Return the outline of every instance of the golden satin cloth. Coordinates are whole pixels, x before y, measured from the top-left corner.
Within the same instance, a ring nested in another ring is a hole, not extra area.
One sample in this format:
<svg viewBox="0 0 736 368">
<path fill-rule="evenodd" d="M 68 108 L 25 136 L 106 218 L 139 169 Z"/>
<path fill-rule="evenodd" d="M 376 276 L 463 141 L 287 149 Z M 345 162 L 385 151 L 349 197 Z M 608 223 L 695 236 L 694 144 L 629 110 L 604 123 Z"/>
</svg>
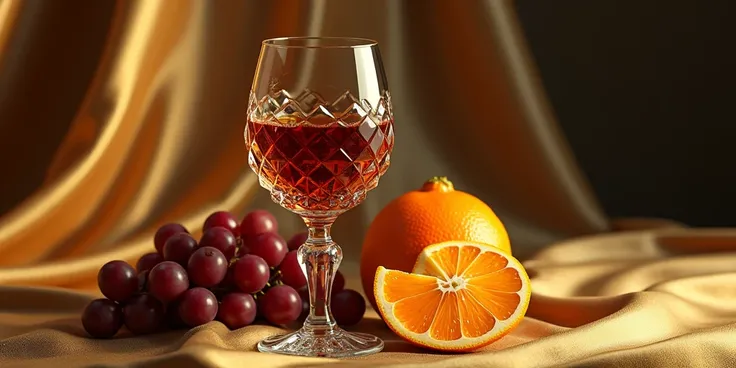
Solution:
<svg viewBox="0 0 736 368">
<path fill-rule="evenodd" d="M 535 290 L 528 318 L 510 335 L 478 354 L 444 355 L 412 348 L 392 335 L 372 313 L 357 329 L 375 333 L 387 340 L 386 353 L 342 363 L 372 367 L 380 363 L 447 367 L 611 365 L 716 367 L 733 365 L 735 295 L 732 291 L 736 258 L 719 252 L 736 248 L 736 234 L 729 231 L 643 229 L 677 226 L 666 221 L 611 221 L 603 214 L 561 136 L 528 52 L 511 1 L 326 1 L 70 0 L 60 1 L 0 0 L 0 311 L 0 367 L 106 366 L 165 367 L 312 366 L 336 361 L 266 355 L 253 352 L 255 341 L 281 330 L 259 325 L 231 332 L 216 322 L 191 331 L 101 341 L 84 338 L 78 314 L 95 292 L 97 269 L 111 258 L 133 261 L 152 248 L 152 233 L 162 222 L 180 221 L 196 234 L 207 213 L 224 208 L 242 214 L 249 208 L 267 208 L 277 213 L 284 236 L 304 227 L 299 218 L 275 206 L 247 168 L 242 135 L 248 93 L 262 38 L 292 35 L 363 36 L 380 41 L 396 111 L 396 144 L 391 168 L 364 204 L 340 217 L 333 233 L 345 250 L 344 271 L 354 276 L 364 228 L 385 203 L 436 175 L 448 175 L 459 189 L 471 192 L 492 205 L 509 229 L 516 255 L 523 258 L 554 242 L 527 262 Z"/>
<path fill-rule="evenodd" d="M 534 293 L 527 317 L 511 334 L 478 352 L 470 354 L 441 354 L 412 347 L 392 334 L 372 311 L 354 330 L 375 333 L 387 341 L 384 352 L 363 358 L 343 360 L 278 356 L 256 352 L 255 345 L 261 338 L 284 331 L 274 327 L 253 325 L 233 332 L 217 321 L 188 331 L 177 331 L 142 337 L 124 334 L 112 340 L 92 340 L 85 337 L 79 321 L 79 311 L 92 296 L 71 291 L 27 288 L 0 287 L 0 367 L 72 367 L 83 366 L 108 367 L 312 367 L 324 365 L 339 367 L 522 367 L 732 367 L 736 365 L 736 292 L 733 286 L 736 279 L 736 230 L 693 230 L 672 228 L 653 231 L 628 231 L 571 240 L 553 245 L 525 264 L 532 276 Z M 348 287 L 359 287 L 355 268 L 348 265 Z"/>
</svg>

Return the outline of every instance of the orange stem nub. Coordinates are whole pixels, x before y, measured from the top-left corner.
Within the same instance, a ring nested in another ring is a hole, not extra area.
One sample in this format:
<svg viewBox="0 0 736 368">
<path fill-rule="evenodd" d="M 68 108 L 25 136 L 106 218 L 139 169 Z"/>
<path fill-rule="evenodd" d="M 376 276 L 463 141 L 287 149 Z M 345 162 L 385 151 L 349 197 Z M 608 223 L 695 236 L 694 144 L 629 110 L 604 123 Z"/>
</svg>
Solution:
<svg viewBox="0 0 736 368">
<path fill-rule="evenodd" d="M 449 192 L 454 191 L 454 186 L 452 182 L 446 177 L 441 177 L 437 176 L 430 179 L 425 182 L 420 190 L 425 192 L 430 191 Z"/>
</svg>

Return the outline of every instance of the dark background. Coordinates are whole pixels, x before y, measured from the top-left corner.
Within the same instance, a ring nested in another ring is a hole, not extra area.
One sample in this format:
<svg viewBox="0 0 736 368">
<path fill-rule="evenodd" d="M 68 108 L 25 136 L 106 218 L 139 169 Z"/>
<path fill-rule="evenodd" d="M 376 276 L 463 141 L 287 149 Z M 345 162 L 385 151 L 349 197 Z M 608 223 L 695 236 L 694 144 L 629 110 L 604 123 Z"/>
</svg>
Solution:
<svg viewBox="0 0 736 368">
<path fill-rule="evenodd" d="M 734 116 L 736 80 L 733 70 L 736 65 L 733 49 L 736 45 L 736 7 L 731 0 L 683 1 L 665 1 L 567 0 L 549 1 L 519 0 L 517 7 L 527 38 L 558 119 L 580 164 L 591 182 L 609 216 L 659 216 L 678 220 L 694 226 L 736 226 L 736 178 L 734 160 L 736 156 L 736 120 Z"/>
</svg>

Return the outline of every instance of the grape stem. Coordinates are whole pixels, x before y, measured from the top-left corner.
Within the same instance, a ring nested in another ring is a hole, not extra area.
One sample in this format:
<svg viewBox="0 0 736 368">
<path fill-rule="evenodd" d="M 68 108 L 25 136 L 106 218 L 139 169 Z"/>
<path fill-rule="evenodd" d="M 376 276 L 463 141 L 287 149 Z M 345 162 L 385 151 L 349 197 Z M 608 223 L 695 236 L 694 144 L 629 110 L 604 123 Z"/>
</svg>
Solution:
<svg viewBox="0 0 736 368">
<path fill-rule="evenodd" d="M 331 289 L 335 274 L 342 260 L 342 249 L 331 239 L 330 229 L 335 219 L 334 217 L 326 217 L 316 218 L 304 217 L 304 221 L 308 228 L 309 234 L 305 244 L 301 245 L 298 251 L 298 260 L 306 277 L 310 301 L 310 312 L 304 323 L 304 329 L 312 331 L 317 334 L 330 334 L 336 327 L 336 323 L 331 313 L 330 308 Z"/>
<path fill-rule="evenodd" d="M 266 293 L 262 290 L 259 291 L 251 294 L 251 296 L 255 299 L 253 300 L 258 300 L 258 298 L 264 296 L 265 294 Z"/>
</svg>

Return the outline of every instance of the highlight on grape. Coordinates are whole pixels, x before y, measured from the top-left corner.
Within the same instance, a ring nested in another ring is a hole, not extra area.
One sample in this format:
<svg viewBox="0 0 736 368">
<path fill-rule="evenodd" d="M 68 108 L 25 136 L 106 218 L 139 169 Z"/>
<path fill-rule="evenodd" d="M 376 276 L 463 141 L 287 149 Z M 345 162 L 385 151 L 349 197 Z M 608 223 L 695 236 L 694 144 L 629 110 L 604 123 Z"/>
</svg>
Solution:
<svg viewBox="0 0 736 368">
<path fill-rule="evenodd" d="M 202 236 L 198 241 L 182 224 L 171 223 L 161 226 L 154 235 L 152 251 L 141 256 L 134 267 L 124 261 L 114 260 L 103 265 L 98 274 L 98 286 L 105 298 L 93 300 L 86 306 L 81 317 L 83 327 L 90 336 L 97 338 L 109 338 L 114 336 L 124 327 L 133 334 L 140 335 L 153 333 L 168 329 L 191 328 L 217 320 L 233 330 L 261 322 L 280 326 L 303 320 L 309 315 L 307 283 L 297 257 L 297 250 L 307 239 L 306 231 L 295 234 L 287 241 L 278 232 L 278 224 L 273 214 L 263 210 L 248 212 L 240 222 L 231 212 L 221 211 L 213 213 L 204 221 Z M 331 310 L 338 325 L 345 326 L 354 325 L 362 319 L 366 309 L 365 300 L 356 290 L 345 289 L 345 277 L 337 271 L 332 290 Z"/>
</svg>

